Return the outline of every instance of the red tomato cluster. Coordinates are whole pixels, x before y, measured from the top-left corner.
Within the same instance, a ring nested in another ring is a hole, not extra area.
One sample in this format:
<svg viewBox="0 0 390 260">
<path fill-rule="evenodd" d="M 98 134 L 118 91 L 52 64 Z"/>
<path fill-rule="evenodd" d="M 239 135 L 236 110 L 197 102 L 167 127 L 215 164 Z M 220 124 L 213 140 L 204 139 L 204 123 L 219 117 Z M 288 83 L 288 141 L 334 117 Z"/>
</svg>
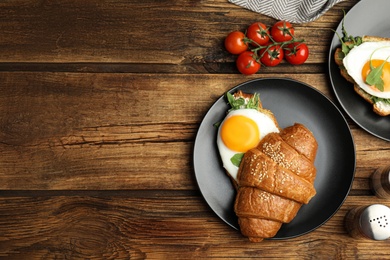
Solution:
<svg viewBox="0 0 390 260">
<path fill-rule="evenodd" d="M 301 40 L 295 39 L 293 26 L 288 21 L 278 21 L 270 28 L 260 22 L 252 23 L 247 29 L 246 34 L 239 31 L 232 31 L 225 39 L 225 48 L 232 54 L 239 55 L 236 61 L 236 66 L 241 73 L 248 75 L 256 73 L 260 68 L 262 64 L 266 66 L 277 66 L 285 58 L 290 64 L 297 65 L 304 63 L 308 59 L 309 51 L 307 45 Z"/>
</svg>

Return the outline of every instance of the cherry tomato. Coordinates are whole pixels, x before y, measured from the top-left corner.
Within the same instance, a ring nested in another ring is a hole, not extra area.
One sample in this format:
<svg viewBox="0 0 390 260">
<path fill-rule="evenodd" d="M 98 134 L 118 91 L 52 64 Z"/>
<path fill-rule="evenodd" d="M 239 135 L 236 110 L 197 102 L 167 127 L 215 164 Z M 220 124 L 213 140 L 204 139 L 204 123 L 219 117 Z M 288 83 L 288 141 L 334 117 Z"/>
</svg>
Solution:
<svg viewBox="0 0 390 260">
<path fill-rule="evenodd" d="M 236 65 L 241 74 L 250 75 L 256 73 L 260 68 L 260 63 L 256 61 L 256 54 L 250 51 L 245 51 L 239 55 L 236 61 Z"/>
<path fill-rule="evenodd" d="M 284 52 L 280 45 L 273 45 L 269 47 L 261 50 L 260 54 L 261 56 L 260 60 L 262 64 L 266 65 L 264 66 L 269 66 L 271 67 L 276 66 L 279 64 L 280 64 L 284 57 Z"/>
<path fill-rule="evenodd" d="M 266 25 L 262 23 L 258 22 L 257 22 L 250 25 L 247 30 L 247 37 L 255 42 L 259 45 L 266 45 L 269 41 L 269 31 Z M 253 44 L 251 45 L 255 45 L 257 44 Z"/>
<path fill-rule="evenodd" d="M 277 42 L 283 42 L 291 40 L 294 34 L 294 29 L 291 24 L 290 22 L 284 21 L 278 21 L 272 26 L 271 31 L 271 37 Z"/>
<path fill-rule="evenodd" d="M 244 41 L 245 36 L 244 33 L 243 33 L 239 31 L 234 31 L 230 33 L 229 33 L 225 40 L 224 45 L 225 43 L 225 48 L 232 54 L 239 54 L 247 50 L 248 46 Z"/>
<path fill-rule="evenodd" d="M 290 64 L 297 65 L 303 64 L 307 59 L 309 55 L 309 51 L 307 46 L 305 43 L 295 42 L 286 46 L 285 47 L 285 57 L 286 59 Z"/>
</svg>

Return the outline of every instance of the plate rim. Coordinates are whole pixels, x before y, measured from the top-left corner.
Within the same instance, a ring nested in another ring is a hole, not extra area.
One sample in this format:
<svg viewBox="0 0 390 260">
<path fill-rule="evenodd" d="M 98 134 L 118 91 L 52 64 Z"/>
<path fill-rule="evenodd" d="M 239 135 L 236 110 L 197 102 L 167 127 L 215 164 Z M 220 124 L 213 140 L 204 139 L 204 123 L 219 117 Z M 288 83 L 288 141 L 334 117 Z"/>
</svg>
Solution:
<svg viewBox="0 0 390 260">
<path fill-rule="evenodd" d="M 224 92 L 224 94 L 218 97 L 212 104 L 204 115 L 197 131 L 195 138 L 193 149 L 193 154 L 192 158 L 196 182 L 200 192 L 203 198 L 210 209 L 224 222 L 234 229 L 239 230 L 235 225 L 231 223 L 226 219 L 218 212 L 214 209 L 210 203 L 208 198 L 204 194 L 204 192 L 200 186 L 199 177 L 196 171 L 196 150 L 199 137 L 199 133 L 202 127 L 204 121 L 209 114 L 212 113 L 213 108 L 220 102 L 223 101 L 226 92 L 233 92 L 238 89 L 242 88 L 244 86 L 253 82 L 272 80 L 280 80 L 284 81 L 293 82 L 300 85 L 313 91 L 319 95 L 327 101 L 336 111 L 344 123 L 344 128 L 345 126 L 352 145 L 352 150 L 351 148 L 353 164 L 350 175 L 348 175 L 350 179 L 348 187 L 345 187 L 345 194 L 342 194 L 342 198 L 339 205 L 335 209 L 329 216 L 320 223 L 309 229 L 303 232 L 293 235 L 282 237 L 274 237 L 269 240 L 280 240 L 289 239 L 301 236 L 311 232 L 320 227 L 327 222 L 331 218 L 335 215 L 344 203 L 348 196 L 351 190 L 355 176 L 356 166 L 356 146 L 355 141 L 350 128 L 346 119 L 339 108 L 335 104 L 332 100 L 319 90 L 308 84 L 298 80 L 290 78 L 284 77 L 266 77 L 264 78 L 259 78 L 248 80 L 244 82 L 238 84 Z"/>
</svg>

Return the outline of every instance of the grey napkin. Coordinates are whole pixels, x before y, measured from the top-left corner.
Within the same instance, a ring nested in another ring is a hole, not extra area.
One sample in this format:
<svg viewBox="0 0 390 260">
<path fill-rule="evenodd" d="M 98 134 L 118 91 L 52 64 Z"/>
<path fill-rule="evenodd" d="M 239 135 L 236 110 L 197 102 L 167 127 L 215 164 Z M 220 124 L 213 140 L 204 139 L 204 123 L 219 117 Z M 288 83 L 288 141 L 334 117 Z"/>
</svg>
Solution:
<svg viewBox="0 0 390 260">
<path fill-rule="evenodd" d="M 294 23 L 305 23 L 313 21 L 317 19 L 332 7 L 343 0 L 227 0 L 230 2 L 248 9 L 252 11 L 256 12 L 275 18 L 275 19 L 288 21 Z"/>
</svg>

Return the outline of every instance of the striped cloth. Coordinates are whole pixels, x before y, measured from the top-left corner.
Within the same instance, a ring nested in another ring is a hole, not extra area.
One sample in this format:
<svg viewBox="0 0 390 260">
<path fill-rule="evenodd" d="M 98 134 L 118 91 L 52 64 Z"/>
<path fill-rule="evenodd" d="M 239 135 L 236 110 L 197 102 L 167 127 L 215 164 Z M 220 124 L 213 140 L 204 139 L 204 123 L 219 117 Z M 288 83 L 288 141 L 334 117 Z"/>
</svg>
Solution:
<svg viewBox="0 0 390 260">
<path fill-rule="evenodd" d="M 317 19 L 332 7 L 343 0 L 227 0 L 230 2 L 248 9 L 252 11 L 256 12 L 275 18 L 275 19 L 288 21 L 294 23 L 305 23 L 313 21 Z"/>
</svg>

